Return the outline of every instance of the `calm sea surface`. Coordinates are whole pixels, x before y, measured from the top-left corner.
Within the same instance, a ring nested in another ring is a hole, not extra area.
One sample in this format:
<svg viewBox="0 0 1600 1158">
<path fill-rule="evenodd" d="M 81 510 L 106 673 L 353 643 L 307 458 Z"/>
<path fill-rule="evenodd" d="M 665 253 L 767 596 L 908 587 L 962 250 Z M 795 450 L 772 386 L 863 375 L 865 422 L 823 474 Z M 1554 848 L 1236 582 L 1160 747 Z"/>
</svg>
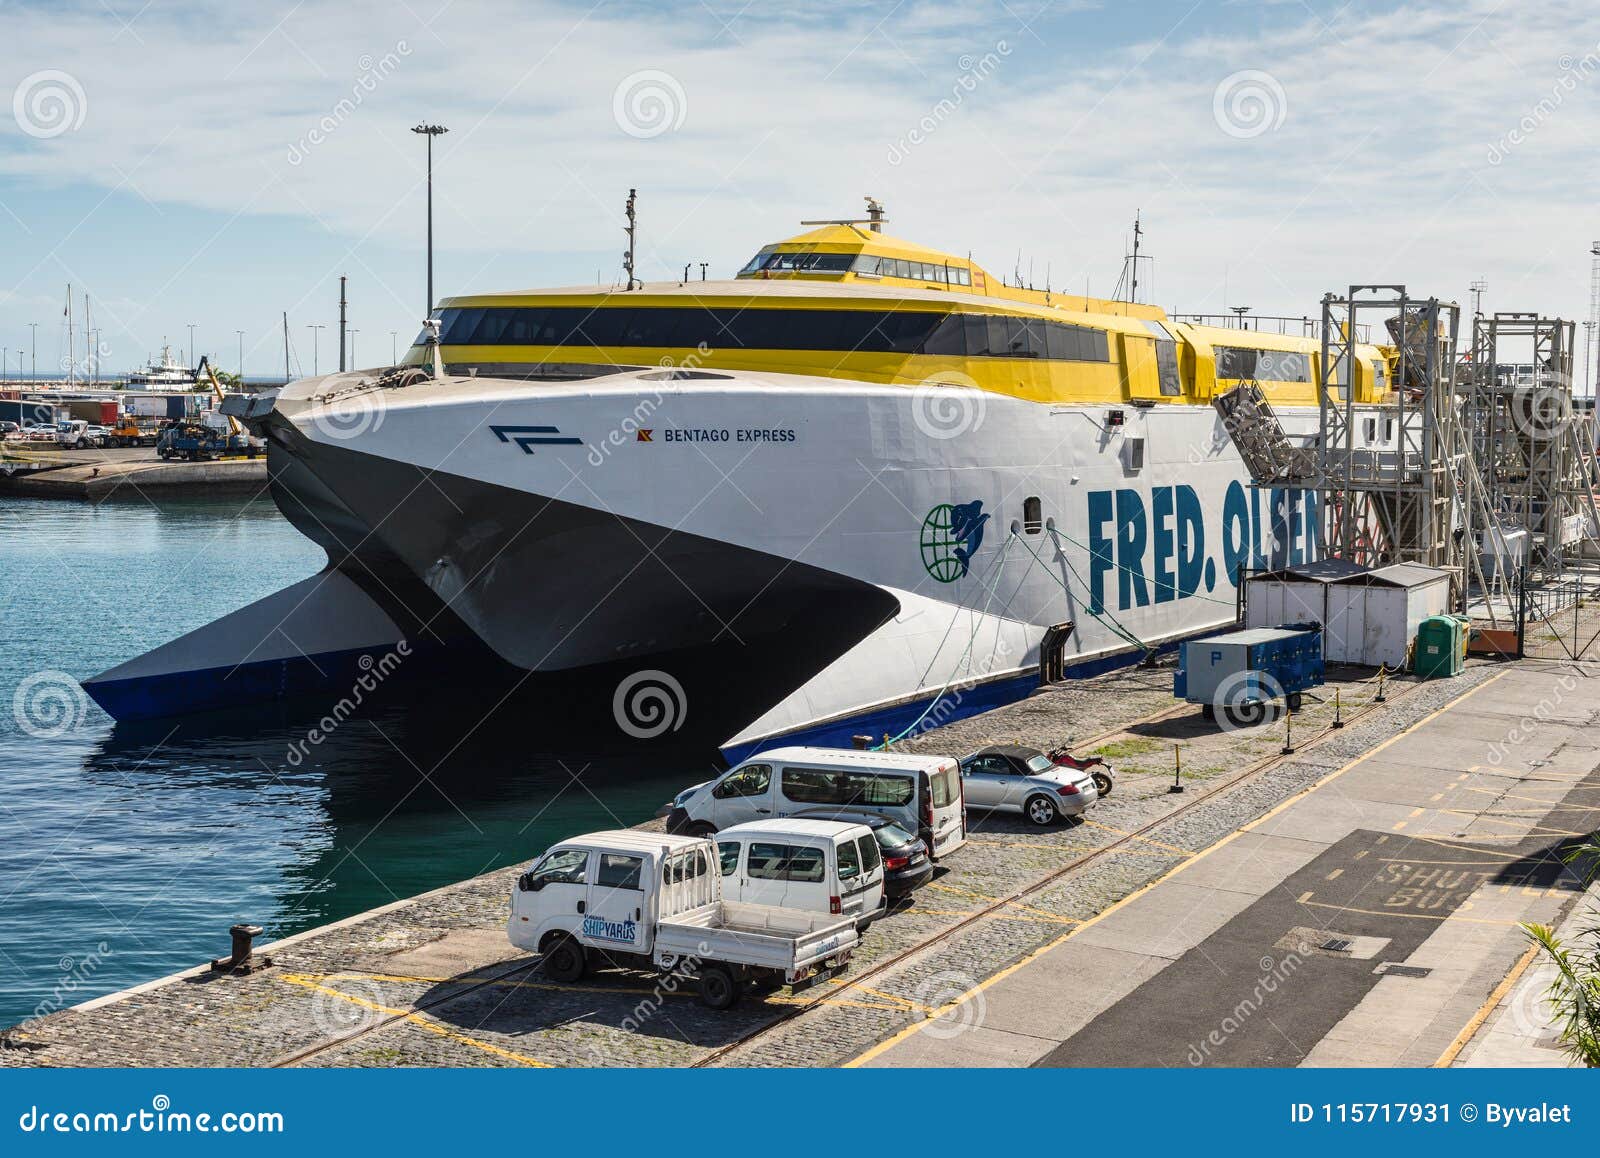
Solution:
<svg viewBox="0 0 1600 1158">
<path fill-rule="evenodd" d="M 292 529 L 268 500 L 212 499 L 87 503 L 0 497 L 0 1026 L 196 964 L 226 951 L 230 924 L 251 920 L 275 938 L 533 856 L 561 836 L 647 819 L 675 790 L 707 774 L 715 754 L 596 755 L 556 720 L 482 718 L 471 702 L 424 696 L 377 703 L 318 747 L 302 744 L 324 705 L 117 726 L 60 674 L 83 679 L 320 570 L 323 552 Z"/>
</svg>

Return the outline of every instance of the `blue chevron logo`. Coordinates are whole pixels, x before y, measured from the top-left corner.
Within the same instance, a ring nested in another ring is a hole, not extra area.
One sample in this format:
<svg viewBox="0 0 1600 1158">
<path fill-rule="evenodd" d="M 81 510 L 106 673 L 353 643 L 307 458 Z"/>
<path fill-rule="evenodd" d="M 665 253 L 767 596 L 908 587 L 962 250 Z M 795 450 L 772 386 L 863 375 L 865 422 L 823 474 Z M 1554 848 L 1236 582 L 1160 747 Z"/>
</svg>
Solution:
<svg viewBox="0 0 1600 1158">
<path fill-rule="evenodd" d="M 562 436 L 558 428 L 553 426 L 510 426 L 492 425 L 488 428 L 494 433 L 498 440 L 504 443 L 514 443 L 527 454 L 535 454 L 534 447 L 542 445 L 582 445 L 582 440 L 576 437 Z"/>
</svg>

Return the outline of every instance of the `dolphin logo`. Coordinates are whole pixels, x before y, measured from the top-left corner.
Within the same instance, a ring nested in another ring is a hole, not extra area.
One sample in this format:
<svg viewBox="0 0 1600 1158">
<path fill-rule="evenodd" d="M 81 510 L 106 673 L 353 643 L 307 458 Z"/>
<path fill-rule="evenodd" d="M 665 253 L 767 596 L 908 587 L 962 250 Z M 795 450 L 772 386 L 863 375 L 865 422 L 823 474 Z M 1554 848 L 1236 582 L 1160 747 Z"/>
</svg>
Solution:
<svg viewBox="0 0 1600 1158">
<path fill-rule="evenodd" d="M 971 559 L 981 547 L 984 525 L 990 518 L 989 514 L 981 513 L 982 501 L 976 500 L 966 504 L 952 505 L 950 517 L 950 535 L 956 542 L 953 553 L 960 563 L 963 577 L 969 572 Z"/>
</svg>

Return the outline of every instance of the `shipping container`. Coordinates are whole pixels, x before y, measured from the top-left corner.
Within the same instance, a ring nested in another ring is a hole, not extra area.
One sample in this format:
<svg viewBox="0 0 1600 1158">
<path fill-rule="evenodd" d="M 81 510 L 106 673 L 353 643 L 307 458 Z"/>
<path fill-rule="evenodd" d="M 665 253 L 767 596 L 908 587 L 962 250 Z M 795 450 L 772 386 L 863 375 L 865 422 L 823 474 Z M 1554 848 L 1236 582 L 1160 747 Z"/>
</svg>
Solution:
<svg viewBox="0 0 1600 1158">
<path fill-rule="evenodd" d="M 56 407 L 50 403 L 32 401 L 0 400 L 0 421 L 16 422 L 20 425 L 31 423 L 42 423 L 53 424 L 56 420 Z"/>
<path fill-rule="evenodd" d="M 65 403 L 66 412 L 69 417 L 97 425 L 111 426 L 115 424 L 119 409 L 117 401 L 83 400 L 76 400 Z"/>
</svg>

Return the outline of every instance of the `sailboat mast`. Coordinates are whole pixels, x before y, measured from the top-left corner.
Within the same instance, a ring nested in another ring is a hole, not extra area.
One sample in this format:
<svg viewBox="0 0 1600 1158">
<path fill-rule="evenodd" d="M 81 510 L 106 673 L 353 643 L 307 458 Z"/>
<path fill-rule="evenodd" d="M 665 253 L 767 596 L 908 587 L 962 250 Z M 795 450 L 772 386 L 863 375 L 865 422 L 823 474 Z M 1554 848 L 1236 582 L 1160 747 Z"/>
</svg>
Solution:
<svg viewBox="0 0 1600 1158">
<path fill-rule="evenodd" d="M 72 301 L 72 292 L 70 283 L 68 282 L 65 315 L 67 319 L 68 329 L 67 357 L 66 362 L 67 384 L 70 388 L 74 381 L 73 365 L 75 338 L 73 328 Z"/>
<path fill-rule="evenodd" d="M 285 383 L 287 384 L 291 381 L 289 335 L 286 310 L 283 314 L 284 351 L 285 359 Z"/>
</svg>

